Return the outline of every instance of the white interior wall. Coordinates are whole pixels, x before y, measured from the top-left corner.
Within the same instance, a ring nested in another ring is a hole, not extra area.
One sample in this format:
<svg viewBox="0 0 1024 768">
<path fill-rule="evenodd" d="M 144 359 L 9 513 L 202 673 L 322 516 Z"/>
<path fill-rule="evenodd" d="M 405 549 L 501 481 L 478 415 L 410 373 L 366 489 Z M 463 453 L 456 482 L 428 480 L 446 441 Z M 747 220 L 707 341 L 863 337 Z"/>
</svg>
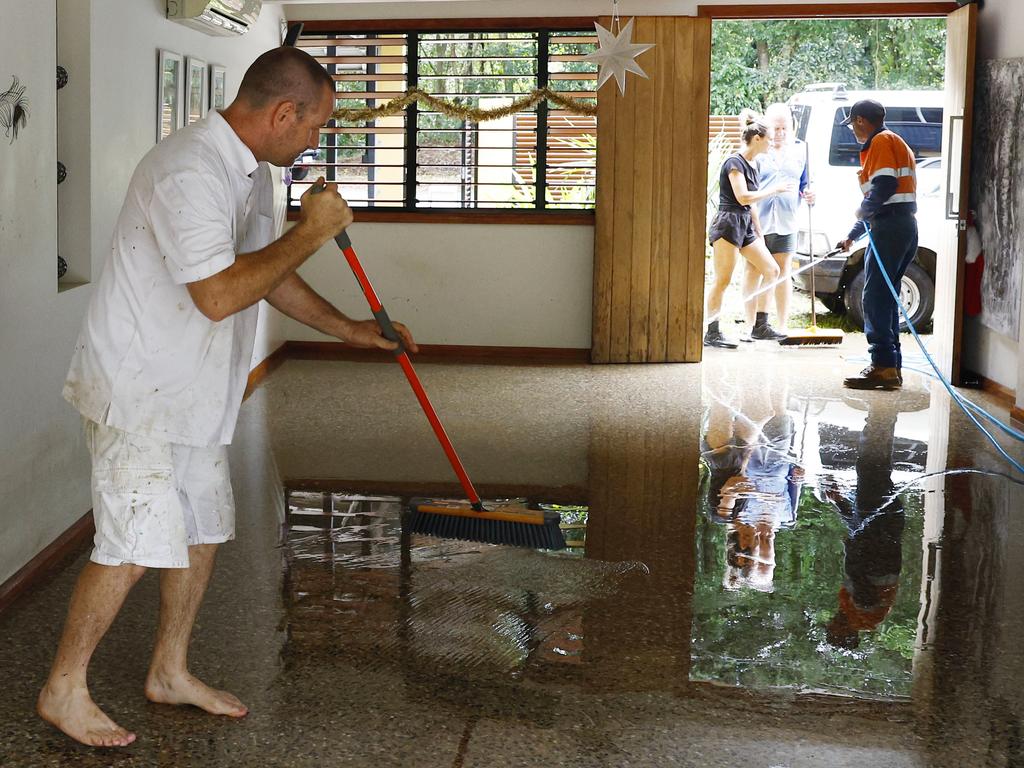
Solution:
<svg viewBox="0 0 1024 768">
<path fill-rule="evenodd" d="M 24 87 L 30 109 L 27 124 L 13 144 L 0 130 L 0 297 L 0 348 L 4 357 L 0 371 L 0 486 L 5 501 L 0 507 L 0 583 L 88 510 L 88 464 L 81 452 L 78 421 L 71 410 L 62 406 L 60 392 L 72 339 L 85 306 L 80 295 L 57 292 L 56 245 L 56 4 L 40 4 L 31 0 L 11 0 L 4 3 L 4 20 L 0 28 L 0 90 L 7 91 L 15 74 Z"/>
<path fill-rule="evenodd" d="M 591 343 L 593 226 L 358 223 L 358 211 L 350 233 L 362 265 L 390 316 L 409 325 L 419 343 L 459 345 L 589 348 Z M 300 268 L 300 275 L 350 317 L 370 317 L 366 302 L 338 247 L 331 240 Z M 327 337 L 280 315 L 275 335 L 297 340 L 323 340 Z"/>
<path fill-rule="evenodd" d="M 62 211 L 66 201 L 71 214 L 62 217 L 62 247 L 75 254 L 82 281 L 96 280 L 104 263 L 113 226 L 134 166 L 155 141 L 157 48 L 166 48 L 227 66 L 229 98 L 235 92 L 246 67 L 260 52 L 279 44 L 280 7 L 270 5 L 255 28 L 241 38 L 215 38 L 164 19 L 164 0 L 69 0 L 61 7 L 61 50 L 70 73 L 69 86 L 56 93 L 57 21 L 55 4 L 28 0 L 4 0 L 4 20 L 0 28 L 0 78 L 18 74 L 30 101 L 29 124 L 13 145 L 0 133 L 0 326 L 0 345 L 4 358 L 0 387 L 0 490 L 7 501 L 0 510 L 0 584 L 7 579 L 90 509 L 89 466 L 77 414 L 59 396 L 72 349 L 92 289 L 88 284 L 58 293 L 56 277 L 57 232 L 56 109 L 76 111 L 78 130 L 61 129 L 61 153 L 68 163 L 68 180 L 61 185 Z M 258 351 L 263 355 L 281 343 L 265 330 Z"/>
<path fill-rule="evenodd" d="M 985 376 L 1017 391 L 1017 406 L 1024 408 L 1024 321 L 1024 309 L 1022 309 L 1018 337 L 1016 341 L 984 326 L 976 319 L 968 320 L 965 329 L 965 342 L 964 353 L 967 364 Z M 978 59 L 1000 59 L 1024 57 L 1024 4 L 1018 0 L 988 0 L 979 17 Z"/>
</svg>

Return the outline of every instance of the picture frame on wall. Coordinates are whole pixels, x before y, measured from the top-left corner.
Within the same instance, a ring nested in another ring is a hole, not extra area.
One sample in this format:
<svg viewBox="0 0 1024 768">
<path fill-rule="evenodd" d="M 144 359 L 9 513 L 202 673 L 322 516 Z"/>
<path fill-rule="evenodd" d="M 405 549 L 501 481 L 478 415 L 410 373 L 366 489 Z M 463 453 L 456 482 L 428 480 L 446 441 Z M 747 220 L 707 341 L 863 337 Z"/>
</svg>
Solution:
<svg viewBox="0 0 1024 768">
<path fill-rule="evenodd" d="M 215 64 L 211 64 L 209 71 L 210 93 L 209 108 L 217 110 L 226 108 L 226 71 L 225 67 Z"/>
<path fill-rule="evenodd" d="M 209 89 L 207 61 L 189 55 L 187 59 L 186 96 L 186 125 L 190 125 L 200 120 L 207 115 L 209 100 Z"/>
<path fill-rule="evenodd" d="M 183 75 L 184 63 L 182 55 L 169 50 L 159 49 L 158 54 L 157 122 L 157 138 L 158 142 L 183 125 L 184 105 L 182 96 L 183 90 Z"/>
</svg>

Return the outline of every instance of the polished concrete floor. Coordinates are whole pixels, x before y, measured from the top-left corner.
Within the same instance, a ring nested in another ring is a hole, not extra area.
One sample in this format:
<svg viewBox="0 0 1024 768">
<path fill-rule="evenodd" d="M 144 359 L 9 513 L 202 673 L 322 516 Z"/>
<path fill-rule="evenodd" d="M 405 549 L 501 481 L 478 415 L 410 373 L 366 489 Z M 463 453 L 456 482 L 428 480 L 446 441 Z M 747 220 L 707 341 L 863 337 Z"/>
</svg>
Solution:
<svg viewBox="0 0 1024 768">
<path fill-rule="evenodd" d="M 141 694 L 155 620 L 156 578 L 150 573 L 132 594 L 93 661 L 93 698 L 140 739 L 125 750 L 87 750 L 40 722 L 31 713 L 83 555 L 1 615 L 0 766 L 789 766 L 1023 766 L 1024 631 L 1024 490 L 1009 467 L 932 381 L 909 370 L 901 393 L 850 393 L 838 384 L 860 353 L 854 341 L 843 348 L 714 350 L 700 366 L 420 366 L 420 372 L 470 473 L 485 495 L 560 506 L 570 548 L 556 553 L 424 538 L 402 530 L 401 501 L 412 494 L 458 494 L 446 464 L 396 365 L 288 361 L 246 402 L 231 455 L 239 517 L 238 540 L 225 546 L 196 628 L 190 657 L 196 674 L 241 696 L 252 712 L 239 722 L 147 703 Z"/>
</svg>

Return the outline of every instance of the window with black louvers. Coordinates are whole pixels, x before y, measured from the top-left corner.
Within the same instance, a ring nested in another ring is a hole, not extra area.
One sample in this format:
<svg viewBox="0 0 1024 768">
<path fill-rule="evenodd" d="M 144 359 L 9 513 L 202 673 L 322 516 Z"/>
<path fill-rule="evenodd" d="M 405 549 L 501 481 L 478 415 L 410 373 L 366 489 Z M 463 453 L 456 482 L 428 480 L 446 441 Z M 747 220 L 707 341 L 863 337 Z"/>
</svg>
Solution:
<svg viewBox="0 0 1024 768">
<path fill-rule="evenodd" d="M 297 207 L 299 197 L 319 175 L 336 182 L 352 207 L 412 211 L 432 209 L 546 211 L 594 208 L 596 152 L 596 117 L 577 115 L 544 99 L 528 109 L 512 112 L 513 105 L 541 87 L 595 106 L 597 66 L 582 57 L 597 47 L 593 31 L 513 30 L 394 31 L 379 34 L 303 33 L 297 44 L 320 60 L 336 82 L 338 109 L 357 110 L 380 107 L 416 87 L 441 103 L 413 103 L 395 114 L 333 121 L 321 131 L 321 147 L 302 156 L 291 170 L 290 207 Z"/>
</svg>

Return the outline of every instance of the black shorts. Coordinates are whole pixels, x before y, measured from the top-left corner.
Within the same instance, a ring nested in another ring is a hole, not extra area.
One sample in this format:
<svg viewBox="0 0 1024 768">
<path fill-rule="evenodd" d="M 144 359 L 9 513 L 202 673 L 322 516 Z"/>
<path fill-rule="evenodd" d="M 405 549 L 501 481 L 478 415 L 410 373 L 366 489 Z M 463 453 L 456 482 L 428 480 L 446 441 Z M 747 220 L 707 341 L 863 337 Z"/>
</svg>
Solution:
<svg viewBox="0 0 1024 768">
<path fill-rule="evenodd" d="M 753 227 L 752 216 L 749 210 L 719 210 L 715 215 L 709 230 L 709 243 L 713 245 L 718 239 L 724 239 L 739 248 L 746 247 L 758 239 Z"/>
<path fill-rule="evenodd" d="M 765 235 L 765 243 L 770 254 L 790 254 L 795 253 L 796 241 L 796 234 L 781 235 L 772 233 Z"/>
</svg>

